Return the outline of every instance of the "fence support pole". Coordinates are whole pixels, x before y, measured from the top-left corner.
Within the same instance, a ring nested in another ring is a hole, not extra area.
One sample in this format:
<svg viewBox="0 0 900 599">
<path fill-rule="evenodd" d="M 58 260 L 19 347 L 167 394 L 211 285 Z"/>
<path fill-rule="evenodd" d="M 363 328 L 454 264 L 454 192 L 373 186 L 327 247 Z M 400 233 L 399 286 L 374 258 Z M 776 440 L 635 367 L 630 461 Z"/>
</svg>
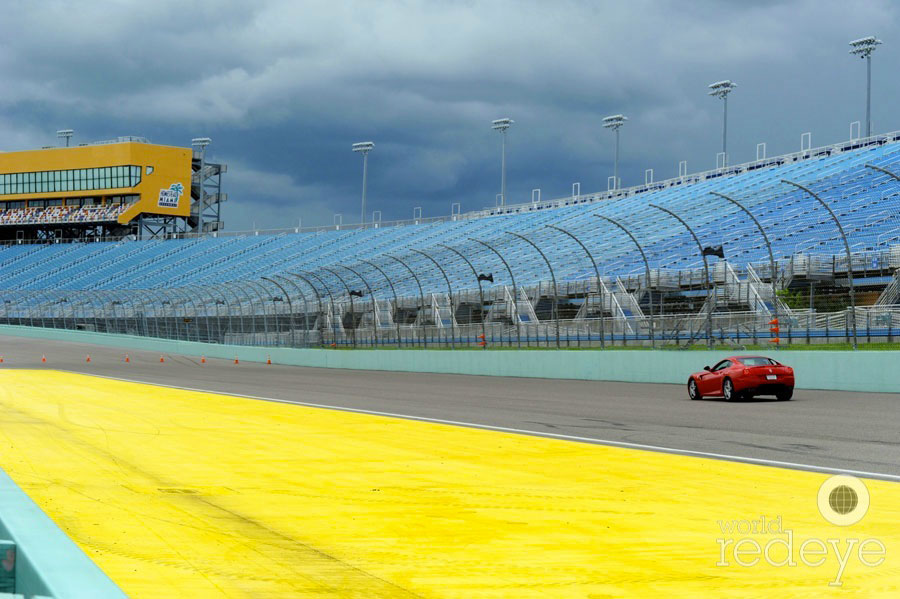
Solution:
<svg viewBox="0 0 900 599">
<path fill-rule="evenodd" d="M 458 250 L 448 245 L 442 244 L 437 244 L 440 246 L 458 255 L 470 268 L 476 280 L 479 290 L 479 294 L 481 305 L 481 319 L 482 339 L 485 343 L 481 348 L 486 350 L 487 346 L 486 341 L 486 332 L 484 308 L 484 298 L 482 281 L 470 260 Z"/>
<path fill-rule="evenodd" d="M 341 283 L 344 287 L 349 297 L 351 317 L 352 330 L 352 339 L 353 347 L 357 348 L 356 324 L 354 303 L 350 288 L 342 277 L 338 273 L 331 269 L 326 267 L 320 267 L 321 269 L 334 275 Z"/>
<path fill-rule="evenodd" d="M 555 313 L 555 332 L 557 349 L 561 348 L 560 337 L 560 329 L 558 305 L 558 289 L 554 271 L 549 260 L 544 252 L 533 241 L 522 235 L 507 230 L 506 233 L 514 236 L 526 242 L 534 248 L 544 260 L 550 272 L 553 285 L 554 294 L 553 309 Z"/>
<path fill-rule="evenodd" d="M 712 332 L 712 319 L 713 301 L 711 291 L 710 279 L 708 261 L 701 242 L 694 231 L 683 218 L 672 211 L 654 204 L 648 206 L 660 210 L 673 217 L 685 227 L 692 237 L 697 245 L 703 261 L 705 278 L 704 279 L 708 305 L 706 322 L 707 344 L 708 348 L 712 349 L 713 345 Z"/>
<path fill-rule="evenodd" d="M 272 278 L 264 277 L 260 278 L 273 284 L 281 290 L 289 307 L 289 320 L 291 347 L 295 347 L 295 335 L 294 331 L 295 329 L 293 307 L 290 297 L 285 288 Z M 277 329 L 277 310 L 276 312 L 276 331 Z"/>
<path fill-rule="evenodd" d="M 332 292 L 324 280 L 315 273 L 308 271 L 301 271 L 303 273 L 313 277 L 322 284 L 322 285 L 329 297 L 332 309 L 332 324 L 333 344 L 336 345 L 337 337 L 337 333 L 336 320 L 338 316 L 336 310 L 336 306 Z"/>
<path fill-rule="evenodd" d="M 400 324 L 395 315 L 399 312 L 399 300 L 396 291 L 392 282 L 385 272 L 385 271 L 369 260 L 361 259 L 359 260 L 364 263 L 377 270 L 387 282 L 392 292 L 394 299 L 394 303 L 395 309 L 393 317 L 395 324 L 397 336 L 397 344 L 398 350 L 401 346 L 401 331 Z"/>
<path fill-rule="evenodd" d="M 320 294 L 313 284 L 305 277 L 299 274 L 290 272 L 286 272 L 286 274 L 303 280 L 312 289 L 317 301 L 317 321 L 319 325 L 320 344 L 324 349 L 325 345 L 324 333 L 325 329 L 324 317 L 325 313 L 324 313 Z M 305 301 L 305 295 L 304 297 L 304 303 Z M 308 319 L 307 321 L 307 327 L 308 325 Z"/>
<path fill-rule="evenodd" d="M 425 304 L 423 288 L 418 277 L 414 271 L 406 262 L 391 254 L 385 254 L 385 256 L 401 264 L 410 274 L 413 278 L 419 290 L 420 300 L 420 308 L 418 317 L 421 322 L 422 336 L 422 342 L 424 347 L 427 348 L 427 332 L 425 320 Z"/>
<path fill-rule="evenodd" d="M 363 277 L 355 270 L 349 267 L 342 265 L 337 265 L 338 267 L 343 268 L 354 274 L 356 276 L 363 282 L 367 289 L 372 302 L 373 332 L 373 336 L 374 348 L 377 349 L 378 345 L 377 322 L 377 310 L 376 299 L 372 289 L 367 280 Z"/>
<path fill-rule="evenodd" d="M 553 225 L 547 225 L 548 227 L 563 233 L 575 241 L 582 249 L 588 257 L 593 267 L 598 286 L 598 291 L 600 302 L 600 333 L 601 349 L 605 349 L 604 310 L 604 304 L 603 283 L 600 277 L 599 270 L 592 254 L 583 242 L 579 238 L 569 231 L 560 227 Z"/>
<path fill-rule="evenodd" d="M 594 216 L 602 219 L 614 225 L 626 233 L 638 249 L 642 257 L 645 267 L 647 290 L 649 295 L 650 321 L 650 333 L 651 347 L 655 348 L 654 316 L 651 277 L 649 262 L 642 247 L 633 234 L 618 221 L 602 215 L 594 214 Z"/>
<path fill-rule="evenodd" d="M 469 240 L 480 244 L 487 248 L 499 258 L 505 267 L 511 279 L 513 287 L 513 302 L 515 321 L 517 336 L 517 346 L 521 349 L 521 322 L 520 313 L 518 307 L 518 288 L 511 268 L 501 253 L 488 243 L 478 239 L 469 238 Z"/>
<path fill-rule="evenodd" d="M 756 217 L 744 206 L 736 200 L 731 197 L 721 193 L 710 191 L 711 194 L 726 200 L 736 206 L 751 218 L 762 236 L 766 245 L 769 254 L 771 275 L 771 284 L 773 296 L 773 312 L 774 320 L 779 323 L 777 326 L 781 327 L 778 312 L 777 281 L 777 272 L 774 257 L 769 239 L 763 227 Z M 774 347 L 779 350 L 779 345 L 777 342 Z"/>
<path fill-rule="evenodd" d="M 309 334 L 308 309 L 308 303 L 305 294 L 300 286 L 292 280 L 286 277 L 278 275 L 273 275 L 273 278 L 282 280 L 291 285 L 299 294 L 299 296 L 303 303 L 304 327 L 304 347 L 309 347 Z"/>
<path fill-rule="evenodd" d="M 445 280 L 448 290 L 448 295 L 450 306 L 451 344 L 451 349 L 455 349 L 455 318 L 453 301 L 452 286 L 448 277 L 444 269 L 434 258 L 422 250 L 410 248 L 412 251 L 422 255 L 429 259 L 439 270 Z"/>
<path fill-rule="evenodd" d="M 856 318 L 856 308 L 852 256 L 848 239 L 846 234 L 839 220 L 834 212 L 828 204 L 820 196 L 804 185 L 788 180 L 782 178 L 781 182 L 795 187 L 803 191 L 818 201 L 819 204 L 826 209 L 838 229 L 844 243 L 847 260 L 847 271 L 851 306 L 851 310 L 853 341 L 853 349 L 858 350 L 858 340 Z"/>
<path fill-rule="evenodd" d="M 261 302 L 262 316 L 264 328 L 264 333 L 266 344 L 270 343 L 268 338 L 269 332 L 268 320 L 266 312 L 266 294 L 259 291 L 261 287 L 265 293 L 265 288 L 261 286 L 253 280 L 246 279 L 242 281 L 250 286 L 254 291 L 254 292 Z M 275 317 L 276 338 L 277 340 L 277 328 L 278 324 L 277 319 L 277 311 L 274 315 Z"/>
</svg>

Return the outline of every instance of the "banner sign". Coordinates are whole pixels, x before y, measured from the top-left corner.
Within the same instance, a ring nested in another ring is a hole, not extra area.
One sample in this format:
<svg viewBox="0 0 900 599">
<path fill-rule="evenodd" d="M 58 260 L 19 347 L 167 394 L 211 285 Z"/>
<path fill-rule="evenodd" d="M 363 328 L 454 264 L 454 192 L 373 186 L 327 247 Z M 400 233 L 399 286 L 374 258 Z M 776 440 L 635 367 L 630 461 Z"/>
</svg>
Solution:
<svg viewBox="0 0 900 599">
<path fill-rule="evenodd" d="M 181 183 L 174 183 L 167 189 L 162 189 L 159 191 L 158 204 L 159 207 L 172 208 L 178 208 L 179 200 L 183 193 L 184 187 Z"/>
</svg>

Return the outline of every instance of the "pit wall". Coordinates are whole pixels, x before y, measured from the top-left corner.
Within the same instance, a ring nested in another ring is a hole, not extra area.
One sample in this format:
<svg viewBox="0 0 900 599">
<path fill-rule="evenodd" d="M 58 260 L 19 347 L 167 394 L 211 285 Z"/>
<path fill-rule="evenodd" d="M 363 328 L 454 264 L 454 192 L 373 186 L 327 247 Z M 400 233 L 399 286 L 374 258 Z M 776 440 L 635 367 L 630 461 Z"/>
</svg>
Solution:
<svg viewBox="0 0 900 599">
<path fill-rule="evenodd" d="M 56 340 L 173 354 L 181 354 L 264 363 L 269 356 L 273 363 L 298 366 L 369 370 L 610 381 L 685 384 L 689 374 L 737 352 L 729 350 L 714 351 L 642 350 L 455 350 L 420 350 L 368 349 L 346 350 L 271 348 L 221 345 L 89 332 L 0 325 L 0 335 Z M 773 350 L 767 353 L 795 368 L 797 388 L 879 392 L 900 392 L 900 343 L 897 351 L 834 351 Z"/>
<path fill-rule="evenodd" d="M 24 493 L 6 473 L 0 470 L 0 548 L 3 562 L 0 566 L 0 596 L 39 598 L 93 599 L 97 597 L 125 599 L 125 595 L 37 505 Z"/>
</svg>

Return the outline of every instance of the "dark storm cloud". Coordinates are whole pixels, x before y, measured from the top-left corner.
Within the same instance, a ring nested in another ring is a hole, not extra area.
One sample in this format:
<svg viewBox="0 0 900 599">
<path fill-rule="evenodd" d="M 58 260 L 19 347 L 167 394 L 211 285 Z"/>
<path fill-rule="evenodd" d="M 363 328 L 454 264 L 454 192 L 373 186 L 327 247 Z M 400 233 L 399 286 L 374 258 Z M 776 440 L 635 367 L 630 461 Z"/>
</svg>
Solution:
<svg viewBox="0 0 900 599">
<path fill-rule="evenodd" d="M 292 226 L 301 215 L 305 225 L 331 223 L 331 213 L 342 212 L 346 222 L 357 220 L 361 162 L 349 149 L 351 142 L 372 139 L 377 145 L 370 158 L 370 205 L 388 219 L 409 217 L 417 205 L 428 215 L 445 214 L 457 200 L 465 211 L 491 205 L 499 184 L 499 138 L 489 127 L 490 119 L 508 115 L 517 121 L 509 133 L 509 201 L 527 201 L 531 188 L 541 188 L 545 198 L 566 195 L 577 180 L 585 192 L 605 188 L 612 157 L 611 135 L 600 126 L 603 115 L 622 112 L 631 118 L 622 133 L 622 172 L 625 185 L 642 181 L 644 168 L 655 168 L 657 179 L 675 175 L 677 161 L 687 159 L 691 171 L 713 168 L 721 134 L 721 103 L 706 96 L 706 84 L 727 77 L 740 84 L 730 100 L 729 148 L 733 163 L 754 158 L 756 142 L 767 141 L 770 155 L 798 149 L 800 133 L 812 130 L 814 146 L 847 138 L 850 121 L 863 119 L 864 66 L 847 54 L 847 41 L 874 33 L 886 41 L 875 56 L 875 130 L 900 129 L 892 101 L 899 89 L 890 74 L 898 67 L 897 10 L 892 3 L 794 2 L 304 2 L 274 0 L 249 2 L 22 2 L 6 7 L 4 43 L 0 47 L 0 132 L 5 150 L 52 144 L 55 128 L 73 127 L 82 141 L 138 133 L 157 142 L 182 145 L 200 133 L 213 137 L 212 155 L 229 163 L 227 224 L 229 229 Z"/>
</svg>

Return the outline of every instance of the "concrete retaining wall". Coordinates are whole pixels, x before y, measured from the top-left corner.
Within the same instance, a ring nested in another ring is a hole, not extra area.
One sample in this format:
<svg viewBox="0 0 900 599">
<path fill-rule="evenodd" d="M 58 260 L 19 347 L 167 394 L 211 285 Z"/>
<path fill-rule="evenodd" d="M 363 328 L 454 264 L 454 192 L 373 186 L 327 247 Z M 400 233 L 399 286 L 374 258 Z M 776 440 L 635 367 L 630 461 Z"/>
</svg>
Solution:
<svg viewBox="0 0 900 599">
<path fill-rule="evenodd" d="M 17 596 L 92 599 L 97 597 L 124 598 L 124 594 L 80 549 L 15 483 L 6 473 L 0 470 L 0 539 L 13 542 L 3 545 L 3 564 L 0 569 L 5 570 L 10 564 L 9 548 L 14 551 L 13 562 L 14 585 Z"/>
<path fill-rule="evenodd" d="M 728 351 L 558 350 L 340 350 L 269 348 L 231 346 L 77 331 L 9 326 L 0 326 L 0 335 L 50 339 L 158 352 L 262 362 L 269 356 L 275 363 L 299 366 L 416 372 L 658 383 L 685 383 L 689 374 L 734 353 Z M 897 351 L 822 351 L 785 350 L 769 354 L 794 367 L 798 388 L 885 392 L 900 392 L 900 343 Z"/>
</svg>

